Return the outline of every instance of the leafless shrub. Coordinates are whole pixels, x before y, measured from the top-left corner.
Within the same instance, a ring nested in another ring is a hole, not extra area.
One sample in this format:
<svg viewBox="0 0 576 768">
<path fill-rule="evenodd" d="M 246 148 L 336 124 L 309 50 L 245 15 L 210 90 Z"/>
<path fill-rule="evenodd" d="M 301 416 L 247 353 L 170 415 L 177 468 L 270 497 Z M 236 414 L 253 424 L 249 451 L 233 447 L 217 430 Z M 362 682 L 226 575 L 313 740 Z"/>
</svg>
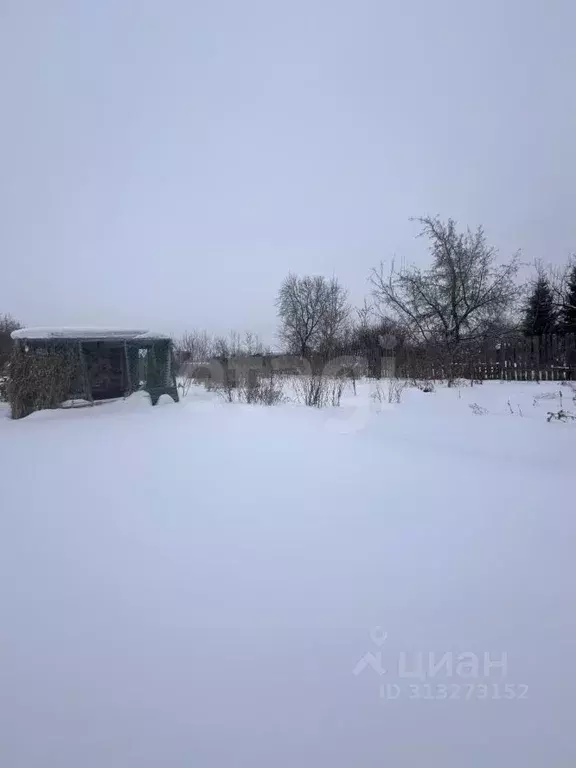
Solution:
<svg viewBox="0 0 576 768">
<path fill-rule="evenodd" d="M 358 378 L 356 374 L 352 369 L 349 376 L 349 377 L 351 381 L 353 392 L 356 397 L 357 394 L 357 378 Z"/>
<path fill-rule="evenodd" d="M 314 374 L 306 376 L 299 376 L 294 379 L 294 389 L 297 400 L 307 406 L 320 408 L 326 406 L 330 399 L 328 379 L 319 374 Z"/>
<path fill-rule="evenodd" d="M 481 406 L 476 403 L 471 403 L 473 404 L 469 404 L 469 407 L 475 415 L 484 415 L 488 414 L 488 410 L 485 408 Z"/>
<path fill-rule="evenodd" d="M 352 361 L 342 368 L 341 374 L 350 380 L 354 395 L 357 395 L 357 381 L 367 374 L 367 361 L 362 357 Z"/>
<path fill-rule="evenodd" d="M 237 384 L 234 372 L 229 369 L 225 366 L 221 366 L 220 375 L 216 378 L 212 378 L 206 382 L 206 390 L 214 392 L 225 401 L 231 403 L 239 401 L 237 393 Z"/>
<path fill-rule="evenodd" d="M 330 401 L 332 406 L 336 407 L 340 407 L 341 398 L 346 386 L 346 377 L 341 376 L 331 379 L 330 384 Z"/>
<path fill-rule="evenodd" d="M 210 389 L 215 392 L 224 400 L 229 403 L 233 403 L 237 399 L 236 386 L 230 379 L 225 379 L 224 381 L 217 383 L 213 383 Z"/>
<path fill-rule="evenodd" d="M 387 396 L 382 385 L 380 381 L 377 380 L 375 388 L 371 395 L 372 400 L 376 403 L 380 403 L 381 404 L 387 402 Z"/>
<path fill-rule="evenodd" d="M 0 402 L 4 402 L 8 401 L 8 375 L 2 375 L 2 372 L 0 370 Z"/>
<path fill-rule="evenodd" d="M 221 383 L 216 384 L 212 383 L 208 388 L 214 391 L 224 400 L 229 403 L 259 404 L 269 406 L 280 404 L 285 401 L 282 379 L 272 372 L 266 375 L 262 375 L 255 371 L 251 371 L 237 383 L 230 377 L 225 377 Z"/>
<path fill-rule="evenodd" d="M 272 373 L 271 373 L 265 377 L 262 377 L 260 384 L 260 398 L 259 402 L 264 405 L 270 406 L 279 404 L 285 401 L 286 399 L 281 378 L 277 377 Z"/>
<path fill-rule="evenodd" d="M 203 385 L 209 391 L 216 388 L 219 382 L 223 377 L 221 364 L 213 360 L 209 363 L 197 363 L 190 361 L 186 362 L 182 365 L 180 374 L 178 377 L 178 387 L 182 396 L 186 396 L 194 385 L 199 386 Z"/>
<path fill-rule="evenodd" d="M 11 336 L 12 332 L 22 327 L 20 323 L 13 317 L 9 314 L 4 314 L 0 316 L 0 401 L 8 399 L 7 386 L 7 370 L 11 353 L 14 345 Z"/>
<path fill-rule="evenodd" d="M 411 379 L 410 386 L 414 387 L 425 393 L 430 393 L 435 392 L 435 387 L 434 383 L 430 380 L 420 379 Z"/>
<path fill-rule="evenodd" d="M 261 384 L 260 379 L 256 371 L 249 371 L 246 375 L 242 377 L 237 388 L 236 394 L 238 402 L 243 402 L 249 404 L 254 404 L 260 401 L 260 388 Z"/>
<path fill-rule="evenodd" d="M 374 401 L 379 403 L 398 404 L 401 402 L 403 392 L 407 386 L 407 382 L 399 379 L 388 379 L 385 386 L 379 380 L 377 383 L 374 391 L 371 396 Z"/>
<path fill-rule="evenodd" d="M 324 377 L 341 381 L 339 385 L 343 392 L 345 388 L 344 384 L 351 383 L 354 394 L 357 395 L 356 384 L 357 380 L 366 374 L 367 363 L 366 359 L 359 355 L 355 354 L 341 354 L 334 358 L 327 360 L 323 365 L 322 373 Z"/>
<path fill-rule="evenodd" d="M 277 376 L 272 371 L 266 375 L 262 375 L 255 371 L 250 371 L 237 390 L 237 398 L 239 402 L 244 402 L 250 404 L 258 404 L 270 406 L 282 403 L 285 399 L 282 383 L 281 379 Z"/>
<path fill-rule="evenodd" d="M 388 403 L 392 404 L 394 403 L 399 404 L 401 401 L 402 395 L 407 385 L 407 382 L 399 379 L 394 379 L 390 378 L 392 379 L 388 379 Z"/>
<path fill-rule="evenodd" d="M 8 399 L 11 406 L 11 414 L 14 419 L 22 418 L 36 410 L 48 408 L 56 408 L 76 390 L 86 390 L 80 355 L 76 349 L 63 346 L 53 345 L 38 349 L 21 346 L 14 348 L 9 365 L 10 374 L 7 386 Z"/>
<path fill-rule="evenodd" d="M 187 396 L 190 390 L 191 386 L 195 383 L 194 378 L 190 374 L 190 373 L 187 369 L 183 375 L 178 377 L 177 380 L 177 386 L 180 392 L 180 396 L 183 397 Z"/>
</svg>

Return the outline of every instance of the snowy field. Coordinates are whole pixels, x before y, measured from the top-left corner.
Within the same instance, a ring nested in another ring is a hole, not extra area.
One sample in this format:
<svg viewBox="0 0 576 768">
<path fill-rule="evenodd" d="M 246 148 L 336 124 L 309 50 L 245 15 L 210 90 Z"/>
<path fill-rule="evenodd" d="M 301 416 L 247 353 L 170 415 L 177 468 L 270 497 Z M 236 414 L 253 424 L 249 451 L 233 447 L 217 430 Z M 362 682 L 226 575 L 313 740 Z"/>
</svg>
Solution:
<svg viewBox="0 0 576 768">
<path fill-rule="evenodd" d="M 193 388 L 183 402 L 151 408 L 141 396 L 98 407 L 38 413 L 15 423 L 0 409 L 0 765 L 4 768 L 287 768 L 563 766 L 575 766 L 576 662 L 576 510 L 574 487 L 576 423 L 547 423 L 546 413 L 561 406 L 576 412 L 570 388 L 551 383 L 489 383 L 471 388 L 404 391 L 401 404 L 375 403 L 364 381 L 355 397 L 348 391 L 340 408 L 313 409 L 293 404 L 271 407 L 228 404 L 202 388 Z"/>
</svg>

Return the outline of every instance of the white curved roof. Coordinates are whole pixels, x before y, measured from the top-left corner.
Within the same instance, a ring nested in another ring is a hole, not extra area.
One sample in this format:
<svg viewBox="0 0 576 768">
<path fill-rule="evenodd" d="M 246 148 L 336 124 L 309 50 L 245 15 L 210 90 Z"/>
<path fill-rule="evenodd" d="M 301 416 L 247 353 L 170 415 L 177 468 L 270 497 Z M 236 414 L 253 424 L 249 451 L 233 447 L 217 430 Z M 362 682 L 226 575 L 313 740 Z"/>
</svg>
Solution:
<svg viewBox="0 0 576 768">
<path fill-rule="evenodd" d="M 41 340 L 60 339 L 86 341 L 105 340 L 128 341 L 143 339 L 167 339 L 167 336 L 140 329 L 129 329 L 86 327 L 35 327 L 15 330 L 11 334 L 12 339 Z"/>
</svg>

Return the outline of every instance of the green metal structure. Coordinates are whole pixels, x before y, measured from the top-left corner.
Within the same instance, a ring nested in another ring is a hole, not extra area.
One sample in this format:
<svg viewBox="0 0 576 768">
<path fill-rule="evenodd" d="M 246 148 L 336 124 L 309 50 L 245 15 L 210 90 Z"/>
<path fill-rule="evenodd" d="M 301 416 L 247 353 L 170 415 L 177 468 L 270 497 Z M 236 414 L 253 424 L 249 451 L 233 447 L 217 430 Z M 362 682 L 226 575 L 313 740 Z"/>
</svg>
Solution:
<svg viewBox="0 0 576 768">
<path fill-rule="evenodd" d="M 148 392 L 154 406 L 162 394 L 168 394 L 177 402 L 179 398 L 174 371 L 172 342 L 169 337 L 140 330 L 129 330 L 82 328 L 29 328 L 13 331 L 14 348 L 9 368 L 9 394 L 13 418 L 20 418 L 42 408 L 56 408 L 66 401 L 82 399 L 91 403 L 127 396 L 139 389 Z"/>
</svg>

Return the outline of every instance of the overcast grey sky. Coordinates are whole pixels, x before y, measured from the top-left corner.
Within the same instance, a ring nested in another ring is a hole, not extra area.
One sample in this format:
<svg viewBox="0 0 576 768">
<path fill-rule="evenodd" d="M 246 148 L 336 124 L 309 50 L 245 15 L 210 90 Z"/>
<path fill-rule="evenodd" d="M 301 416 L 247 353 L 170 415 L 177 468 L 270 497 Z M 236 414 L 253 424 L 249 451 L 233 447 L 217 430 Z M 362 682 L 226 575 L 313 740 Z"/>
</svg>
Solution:
<svg viewBox="0 0 576 768">
<path fill-rule="evenodd" d="M 286 272 L 337 274 L 359 304 L 367 290 L 368 268 L 395 253 L 410 260 L 425 259 L 425 247 L 407 218 L 434 212 L 472 226 L 483 222 L 490 240 L 505 256 L 522 247 L 526 258 L 563 262 L 576 247 L 576 3 L 572 0 L 404 0 L 205 0 L 0 0 L 1 171 L 0 184 L 0 312 L 11 312 L 28 325 L 69 324 L 141 325 L 175 333 L 197 325 L 218 332 L 252 329 L 272 341 L 276 322 L 273 298 Z"/>
</svg>

